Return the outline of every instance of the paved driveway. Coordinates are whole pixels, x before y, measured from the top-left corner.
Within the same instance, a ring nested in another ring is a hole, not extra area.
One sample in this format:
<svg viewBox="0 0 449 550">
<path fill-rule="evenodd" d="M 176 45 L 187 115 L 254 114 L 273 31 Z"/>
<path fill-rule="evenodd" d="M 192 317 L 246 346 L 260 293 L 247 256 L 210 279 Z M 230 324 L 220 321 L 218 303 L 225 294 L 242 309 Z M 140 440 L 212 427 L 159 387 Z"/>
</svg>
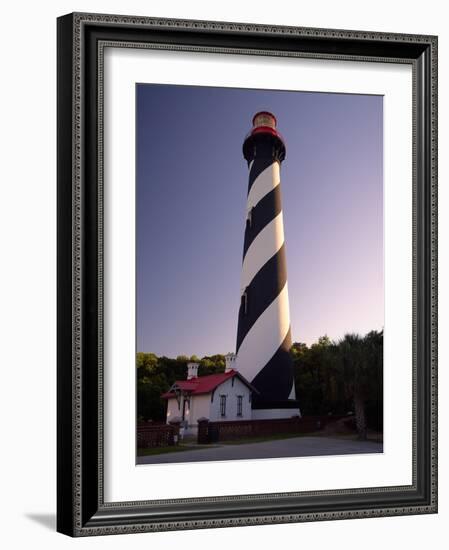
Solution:
<svg viewBox="0 0 449 550">
<path fill-rule="evenodd" d="M 299 437 L 255 443 L 249 443 L 234 445 L 221 445 L 208 448 L 200 448 L 193 450 L 139 457 L 137 459 L 137 464 L 152 464 L 194 462 L 218 460 L 269 458 L 315 456 L 375 453 L 383 452 L 383 443 L 355 441 L 328 437 Z"/>
</svg>

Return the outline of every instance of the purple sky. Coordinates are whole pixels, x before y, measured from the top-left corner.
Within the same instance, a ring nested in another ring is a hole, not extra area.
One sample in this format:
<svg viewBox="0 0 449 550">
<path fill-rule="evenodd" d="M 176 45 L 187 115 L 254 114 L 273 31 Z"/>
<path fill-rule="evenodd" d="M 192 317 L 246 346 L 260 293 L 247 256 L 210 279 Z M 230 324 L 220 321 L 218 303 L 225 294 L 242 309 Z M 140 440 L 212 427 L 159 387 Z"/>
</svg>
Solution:
<svg viewBox="0 0 449 550">
<path fill-rule="evenodd" d="M 255 112 L 267 109 L 275 114 L 287 148 L 287 156 L 281 167 L 281 178 L 292 335 L 293 340 L 311 344 L 324 334 L 336 340 L 348 332 L 364 333 L 384 327 L 383 258 L 382 96 L 253 90 L 138 84 L 137 93 L 137 350 L 175 357 L 182 354 L 203 356 L 235 350 L 244 231 L 248 172 L 241 148 Z"/>
</svg>

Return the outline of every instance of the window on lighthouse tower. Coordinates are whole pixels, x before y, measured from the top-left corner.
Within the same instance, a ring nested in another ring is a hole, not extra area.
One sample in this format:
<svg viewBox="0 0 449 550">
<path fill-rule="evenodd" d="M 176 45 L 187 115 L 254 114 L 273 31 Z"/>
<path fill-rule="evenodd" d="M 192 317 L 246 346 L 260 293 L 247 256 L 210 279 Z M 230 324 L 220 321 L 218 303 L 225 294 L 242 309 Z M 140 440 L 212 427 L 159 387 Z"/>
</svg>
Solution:
<svg viewBox="0 0 449 550">
<path fill-rule="evenodd" d="M 241 297 L 241 306 L 242 312 L 245 316 L 248 312 L 248 290 L 246 287 Z"/>
<path fill-rule="evenodd" d="M 247 221 L 246 219 L 247 224 L 247 227 L 250 228 L 252 227 L 253 219 L 253 213 L 254 207 L 253 207 L 248 211 L 247 216 Z"/>
</svg>

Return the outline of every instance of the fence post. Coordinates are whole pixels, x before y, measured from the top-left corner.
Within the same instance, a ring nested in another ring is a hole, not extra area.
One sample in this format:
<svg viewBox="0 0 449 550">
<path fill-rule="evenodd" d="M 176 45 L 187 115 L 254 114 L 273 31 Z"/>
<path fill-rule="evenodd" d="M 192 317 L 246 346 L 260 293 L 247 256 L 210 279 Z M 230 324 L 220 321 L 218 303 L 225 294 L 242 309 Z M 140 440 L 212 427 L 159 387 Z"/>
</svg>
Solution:
<svg viewBox="0 0 449 550">
<path fill-rule="evenodd" d="M 179 442 L 180 434 L 180 430 L 181 420 L 179 419 L 174 419 L 168 423 L 172 429 L 171 430 L 171 440 L 170 445 L 177 445 Z"/>
<path fill-rule="evenodd" d="M 205 444 L 209 443 L 209 420 L 206 418 L 201 418 L 197 420 L 198 424 L 198 428 L 197 443 L 200 444 Z"/>
</svg>

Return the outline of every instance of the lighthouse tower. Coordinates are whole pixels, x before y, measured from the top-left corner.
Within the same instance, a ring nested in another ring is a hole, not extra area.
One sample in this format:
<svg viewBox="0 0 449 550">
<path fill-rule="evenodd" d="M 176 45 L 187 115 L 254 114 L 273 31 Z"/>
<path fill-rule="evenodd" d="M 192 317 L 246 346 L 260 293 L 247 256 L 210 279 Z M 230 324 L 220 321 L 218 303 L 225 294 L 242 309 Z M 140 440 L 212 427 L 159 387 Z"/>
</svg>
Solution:
<svg viewBox="0 0 449 550">
<path fill-rule="evenodd" d="M 280 179 L 280 166 L 286 155 L 285 143 L 277 130 L 275 116 L 268 112 L 258 112 L 253 119 L 253 127 L 243 143 L 243 154 L 249 166 L 249 175 L 246 222 L 241 280 L 241 300 L 239 312 L 236 349 L 238 370 L 247 378 L 258 391 L 252 398 L 252 417 L 256 419 L 263 418 L 286 418 L 300 414 L 299 405 L 295 395 L 292 360 L 290 356 L 291 338 L 289 306 Z"/>
</svg>

